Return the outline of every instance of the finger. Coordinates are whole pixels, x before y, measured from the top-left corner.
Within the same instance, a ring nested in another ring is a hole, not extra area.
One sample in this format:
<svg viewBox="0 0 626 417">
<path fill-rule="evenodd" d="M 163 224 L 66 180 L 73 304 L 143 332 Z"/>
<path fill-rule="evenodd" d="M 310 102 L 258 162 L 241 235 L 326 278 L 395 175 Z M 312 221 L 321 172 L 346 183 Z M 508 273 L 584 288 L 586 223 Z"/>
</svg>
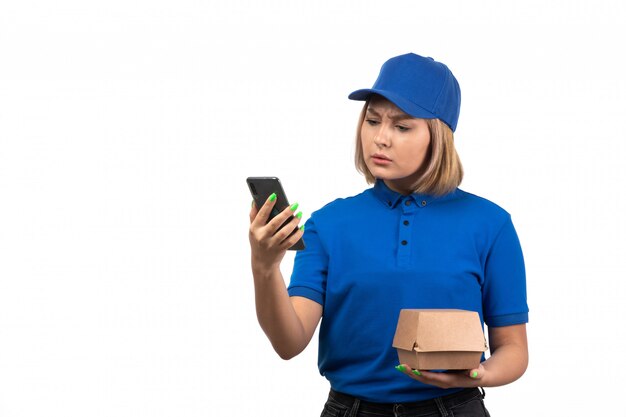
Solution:
<svg viewBox="0 0 626 417">
<path fill-rule="evenodd" d="M 274 193 L 269 196 L 263 205 L 259 210 L 252 222 L 252 228 L 261 227 L 266 224 L 270 214 L 277 200 Z"/>
<path fill-rule="evenodd" d="M 467 375 L 471 378 L 475 380 L 481 380 L 485 373 L 484 367 L 480 364 L 478 368 L 468 370 Z"/>
<path fill-rule="evenodd" d="M 453 377 L 454 377 L 454 374 L 450 374 L 443 372 L 435 372 L 427 371 L 421 370 L 423 371 L 417 371 L 420 372 L 420 376 L 425 380 L 434 381 L 440 381 L 442 382 L 448 380 Z"/>
<path fill-rule="evenodd" d="M 299 205 L 298 203 L 295 203 L 288 207 L 287 207 L 267 223 L 267 232 L 270 236 L 274 236 L 281 227 L 284 224 L 292 217 L 296 214 L 295 209 L 296 211 Z M 282 241 L 293 229 L 293 228 L 277 242 Z"/>
<path fill-rule="evenodd" d="M 298 228 L 294 234 L 290 236 L 281 243 L 281 248 L 284 249 L 288 249 L 301 239 L 304 233 L 304 225 L 303 225 Z M 297 228 L 298 224 L 296 224 Z"/>
<path fill-rule="evenodd" d="M 292 216 L 291 220 L 289 220 L 287 224 L 275 233 L 273 239 L 282 247 L 286 246 L 289 242 L 293 240 L 293 234 L 299 233 L 297 229 L 300 222 L 301 222 L 302 212 L 298 212 L 297 214 Z"/>
<path fill-rule="evenodd" d="M 423 371 L 417 371 L 421 374 L 414 378 L 424 383 L 437 386 L 446 389 L 451 387 L 460 386 L 464 386 L 460 381 L 466 378 L 464 375 L 435 372 Z"/>
<path fill-rule="evenodd" d="M 396 366 L 395 367 L 396 370 L 409 376 L 412 376 L 411 372 L 411 368 L 407 365 L 405 364 L 401 364 Z"/>
<path fill-rule="evenodd" d="M 409 376 L 410 377 L 419 381 L 422 381 L 421 377 L 422 375 L 420 371 L 418 370 L 412 369 L 409 365 L 405 364 L 401 364 L 397 366 L 396 365 L 395 369 Z"/>
</svg>

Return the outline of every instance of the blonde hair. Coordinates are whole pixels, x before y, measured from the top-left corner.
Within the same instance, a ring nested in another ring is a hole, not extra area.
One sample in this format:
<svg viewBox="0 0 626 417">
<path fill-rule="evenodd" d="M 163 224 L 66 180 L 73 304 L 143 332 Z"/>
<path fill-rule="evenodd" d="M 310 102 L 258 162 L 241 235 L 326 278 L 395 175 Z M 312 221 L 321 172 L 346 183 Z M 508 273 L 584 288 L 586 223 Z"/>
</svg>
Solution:
<svg viewBox="0 0 626 417">
<path fill-rule="evenodd" d="M 411 186 L 412 192 L 428 194 L 439 196 L 446 194 L 455 190 L 463 179 L 463 170 L 461 162 L 455 148 L 453 132 L 445 123 L 438 119 L 424 119 L 427 123 L 431 138 L 426 157 L 419 171 L 418 179 Z M 376 183 L 376 179 L 368 169 L 364 159 L 361 141 L 361 129 L 370 100 L 368 99 L 362 109 L 358 122 L 356 135 L 355 164 L 357 171 L 363 174 L 368 184 Z"/>
</svg>

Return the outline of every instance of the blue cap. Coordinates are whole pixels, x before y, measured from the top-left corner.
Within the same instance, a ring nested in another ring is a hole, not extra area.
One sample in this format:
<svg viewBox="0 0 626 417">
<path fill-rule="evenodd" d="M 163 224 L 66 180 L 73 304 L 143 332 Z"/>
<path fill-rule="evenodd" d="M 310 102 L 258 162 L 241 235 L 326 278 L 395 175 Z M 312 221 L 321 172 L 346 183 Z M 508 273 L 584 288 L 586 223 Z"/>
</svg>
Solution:
<svg viewBox="0 0 626 417">
<path fill-rule="evenodd" d="M 429 119 L 438 118 L 449 126 L 454 133 L 456 128 L 460 111 L 461 94 L 458 82 L 447 66 L 429 57 L 423 57 L 412 53 L 391 58 L 383 64 L 378 77 L 372 88 L 356 90 L 349 95 L 348 99 L 365 101 L 373 94 L 378 94 L 384 97 L 412 117 Z"/>
</svg>

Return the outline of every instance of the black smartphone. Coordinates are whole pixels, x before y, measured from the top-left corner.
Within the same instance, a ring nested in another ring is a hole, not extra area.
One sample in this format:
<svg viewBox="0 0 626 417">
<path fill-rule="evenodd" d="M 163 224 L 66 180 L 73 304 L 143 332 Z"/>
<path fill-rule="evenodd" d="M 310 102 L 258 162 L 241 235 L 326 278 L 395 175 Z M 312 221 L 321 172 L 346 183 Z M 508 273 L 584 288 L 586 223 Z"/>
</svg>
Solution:
<svg viewBox="0 0 626 417">
<path fill-rule="evenodd" d="M 257 209 L 261 208 L 272 193 L 276 193 L 277 199 L 268 219 L 268 222 L 290 205 L 280 181 L 277 177 L 248 177 L 246 181 L 255 202 Z M 287 250 L 301 250 L 305 249 L 305 245 L 302 238 Z M 279 227 L 279 229 L 283 227 L 291 221 L 291 216 Z M 295 228 L 290 236 L 297 232 L 299 228 Z"/>
</svg>

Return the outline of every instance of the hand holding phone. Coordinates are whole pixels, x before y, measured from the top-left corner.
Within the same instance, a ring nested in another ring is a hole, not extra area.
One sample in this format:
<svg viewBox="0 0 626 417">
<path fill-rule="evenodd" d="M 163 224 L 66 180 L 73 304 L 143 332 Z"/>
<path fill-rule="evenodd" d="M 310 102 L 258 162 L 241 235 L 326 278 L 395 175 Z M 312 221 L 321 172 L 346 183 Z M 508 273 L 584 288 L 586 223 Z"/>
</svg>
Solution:
<svg viewBox="0 0 626 417">
<path fill-rule="evenodd" d="M 297 206 L 292 209 L 281 184 L 277 177 L 248 177 L 247 183 L 258 211 L 255 218 L 251 218 L 251 228 L 250 233 L 251 244 L 264 248 L 272 247 L 276 250 L 302 250 L 306 248 L 302 238 L 303 230 L 297 227 L 300 221 L 301 215 L 297 216 L 295 210 Z M 273 194 L 277 195 L 275 200 L 270 202 L 269 197 Z"/>
</svg>

